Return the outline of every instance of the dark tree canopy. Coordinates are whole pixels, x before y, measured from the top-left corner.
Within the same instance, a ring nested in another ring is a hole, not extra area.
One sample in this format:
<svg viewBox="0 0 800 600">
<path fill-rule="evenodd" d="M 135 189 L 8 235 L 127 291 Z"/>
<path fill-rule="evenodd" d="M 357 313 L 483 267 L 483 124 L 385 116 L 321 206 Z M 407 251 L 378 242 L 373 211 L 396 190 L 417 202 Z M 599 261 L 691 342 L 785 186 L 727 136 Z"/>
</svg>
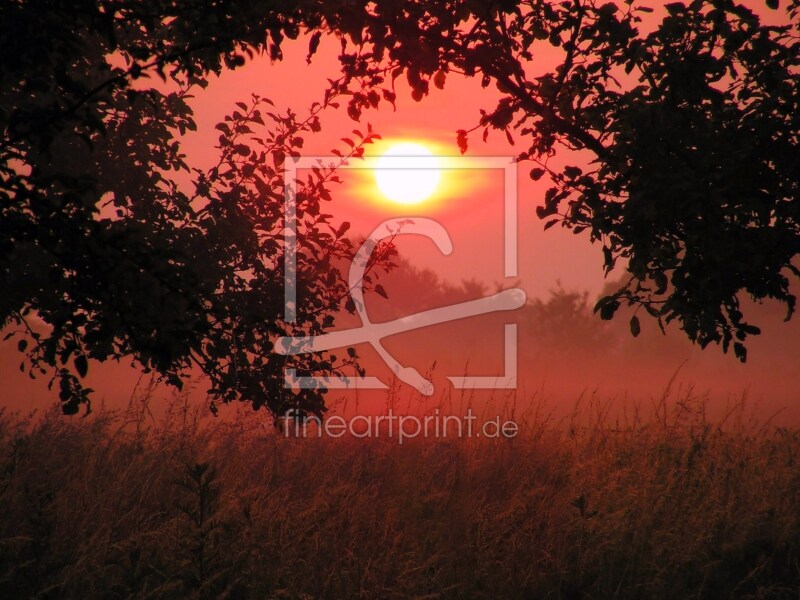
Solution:
<svg viewBox="0 0 800 600">
<path fill-rule="evenodd" d="M 524 145 L 519 160 L 534 162 L 530 175 L 535 181 L 547 175 L 553 182 L 537 212 L 547 228 L 557 223 L 602 244 L 607 272 L 622 262 L 630 274 L 625 285 L 596 305 L 601 317 L 609 320 L 623 301 L 642 308 L 661 323 L 677 321 L 689 338 L 703 346 L 716 342 L 745 360 L 745 338 L 760 331 L 740 311 L 741 294 L 783 301 L 790 317 L 796 304 L 790 281 L 799 274 L 797 258 L 800 244 L 800 2 L 785 2 L 784 26 L 767 26 L 747 5 L 729 0 L 702 0 L 669 3 L 651 31 L 643 28 L 641 16 L 654 12 L 645 2 L 603 3 L 575 0 L 564 2 L 434 3 L 379 3 L 355 54 L 372 52 L 407 78 L 419 100 L 432 85 L 443 86 L 450 71 L 480 78 L 483 86 L 495 85 L 502 95 L 495 109 L 484 113 L 475 129 L 504 131 L 510 141 Z M 557 67 L 548 73 L 536 60 L 556 47 L 562 54 Z M 467 147 L 469 130 L 457 134 L 463 152 Z M 640 325 L 635 315 L 630 326 L 636 336 Z M 778 2 L 765 2 L 770 9 L 778 9 Z"/>
<path fill-rule="evenodd" d="M 278 413 L 290 408 L 319 413 L 324 409 L 321 389 L 290 393 L 280 385 L 287 359 L 302 373 L 330 373 L 342 364 L 330 355 L 283 358 L 271 352 L 275 336 L 326 329 L 346 296 L 346 283 L 335 266 L 349 251 L 345 228 L 331 227 L 321 207 L 335 174 L 326 168 L 302 183 L 298 199 L 301 216 L 300 294 L 306 301 L 296 324 L 283 323 L 281 212 L 284 189 L 280 169 L 284 156 L 300 152 L 301 134 L 319 131 L 318 113 L 338 97 L 345 98 L 350 119 L 395 98 L 395 78 L 406 78 L 417 101 L 453 74 L 475 77 L 501 91 L 500 102 L 456 138 L 465 152 L 472 130 L 502 130 L 531 165 L 531 178 L 553 180 L 538 211 L 547 228 L 557 223 L 602 244 L 607 272 L 618 266 L 628 270 L 626 284 L 596 305 L 601 317 L 610 319 L 622 302 L 638 306 L 664 324 L 674 320 L 698 344 L 720 343 L 744 361 L 746 336 L 759 332 L 740 312 L 741 295 L 777 299 L 793 312 L 792 276 L 796 276 L 800 238 L 798 205 L 800 109 L 800 1 L 765 3 L 783 13 L 786 26 L 766 26 L 750 8 L 730 0 L 700 0 L 667 4 L 664 15 L 645 28 L 640 17 L 653 11 L 643 2 L 598 3 L 586 0 L 559 2 L 379 1 L 366 5 L 346 2 L 52 1 L 19 0 L 0 4 L 0 129 L 0 322 L 17 335 L 31 373 L 54 371 L 66 412 L 75 412 L 89 394 L 80 384 L 90 360 L 130 357 L 177 385 L 188 368 L 198 365 L 213 381 L 212 395 L 222 400 L 245 399 Z M 341 68 L 323 102 L 304 115 L 267 108 L 270 101 L 253 96 L 220 124 L 219 165 L 204 173 L 185 165 L 176 134 L 195 128 L 186 95 L 204 87 L 208 74 L 240 66 L 259 51 L 279 60 L 283 43 L 311 31 L 310 59 L 324 33 L 342 39 Z M 194 193 L 178 188 L 173 176 L 180 169 L 192 172 Z M 550 73 L 536 59 L 556 48 L 562 56 Z M 157 75 L 177 89 L 169 94 L 141 83 Z M 358 155 L 374 135 L 367 130 L 349 154 Z"/>
<path fill-rule="evenodd" d="M 277 109 L 267 98 L 246 98 L 219 126 L 219 163 L 205 172 L 188 167 L 176 137 L 195 126 L 187 100 L 189 92 L 204 87 L 207 74 L 243 64 L 245 56 L 263 44 L 268 30 L 269 51 L 277 56 L 282 36 L 297 37 L 300 25 L 319 27 L 319 17 L 300 18 L 300 10 L 249 3 L 135 2 L 5 2 L 0 9 L 0 50 L 5 62 L 0 86 L 2 142 L 0 169 L 0 320 L 30 359 L 20 367 L 34 376 L 49 374 L 59 384 L 63 410 L 74 414 L 92 391 L 80 384 L 92 360 L 130 358 L 179 387 L 187 370 L 198 367 L 210 378 L 212 399 L 245 399 L 281 415 L 291 408 L 320 414 L 324 408 L 322 390 L 286 391 L 283 384 L 284 367 L 294 367 L 300 375 L 330 373 L 353 361 L 320 354 L 285 359 L 271 351 L 276 336 L 314 333 L 328 327 L 347 296 L 347 283 L 335 265 L 351 253 L 346 224 L 334 226 L 322 209 L 335 169 L 325 166 L 297 183 L 298 219 L 297 293 L 302 302 L 295 323 L 284 323 L 283 252 L 283 158 L 302 147 L 302 135 L 319 131 L 319 104 L 306 115 Z M 193 194 L 178 187 L 173 178 L 180 171 L 189 171 L 194 182 Z M 358 155 L 374 136 L 367 130 L 343 156 Z M 172 85 L 155 88 L 142 81 L 159 75 Z M 111 66 L 104 57 L 114 52 L 123 66 Z"/>
</svg>

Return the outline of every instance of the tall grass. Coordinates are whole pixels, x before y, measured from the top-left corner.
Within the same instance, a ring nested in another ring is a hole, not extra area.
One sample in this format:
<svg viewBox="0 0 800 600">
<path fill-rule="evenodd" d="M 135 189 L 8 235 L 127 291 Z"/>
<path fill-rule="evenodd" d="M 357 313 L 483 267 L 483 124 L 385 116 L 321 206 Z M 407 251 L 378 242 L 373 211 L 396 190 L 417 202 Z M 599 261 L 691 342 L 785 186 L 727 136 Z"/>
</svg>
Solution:
<svg viewBox="0 0 800 600">
<path fill-rule="evenodd" d="M 53 413 L 32 421 L 5 414 L 0 422 L 0 598 L 583 598 L 797 598 L 800 589 L 800 433 L 755 423 L 741 404 L 715 424 L 706 419 L 703 402 L 688 391 L 678 398 L 671 391 L 659 401 L 651 418 L 632 410 L 627 419 L 610 418 L 608 404 L 587 397 L 564 421 L 548 420 L 533 410 L 517 417 L 524 431 L 514 440 L 462 439 L 415 440 L 401 446 L 393 439 L 295 439 L 272 432 L 253 415 L 227 420 L 204 419 L 187 401 L 176 400 L 159 421 L 147 413 L 147 393 L 123 413 L 103 412 L 85 419 L 66 419 Z"/>
</svg>

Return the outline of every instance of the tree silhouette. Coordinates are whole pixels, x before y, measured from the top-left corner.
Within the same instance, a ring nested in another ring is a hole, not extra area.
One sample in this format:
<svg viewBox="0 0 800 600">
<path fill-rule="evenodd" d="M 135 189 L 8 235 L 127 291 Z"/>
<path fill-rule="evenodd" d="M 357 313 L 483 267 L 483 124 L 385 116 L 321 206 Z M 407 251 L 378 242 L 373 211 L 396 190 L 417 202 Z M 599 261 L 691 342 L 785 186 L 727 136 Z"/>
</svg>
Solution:
<svg viewBox="0 0 800 600">
<path fill-rule="evenodd" d="M 283 35 L 296 36 L 298 25 L 292 12 L 259 12 L 259 21 L 247 21 L 256 8 L 229 4 L 224 10 L 203 3 L 129 2 L 5 3 L 0 10 L 0 49 L 7 62 L 2 81 L 2 139 L 0 169 L 0 320 L 30 360 L 20 366 L 32 376 L 50 374 L 50 386 L 59 383 L 63 412 L 73 414 L 92 392 L 81 384 L 91 361 L 129 358 L 178 387 L 188 369 L 199 368 L 210 378 L 212 398 L 224 401 L 243 399 L 282 415 L 289 409 L 322 414 L 324 390 L 285 390 L 283 369 L 293 366 L 300 375 L 329 373 L 354 360 L 319 354 L 285 359 L 271 351 L 276 336 L 316 333 L 328 326 L 348 295 L 346 283 L 336 266 L 351 253 L 346 224 L 335 226 L 321 208 L 328 199 L 336 165 L 322 165 L 297 183 L 297 295 L 301 302 L 294 323 L 284 323 L 283 160 L 302 145 L 302 134 L 319 131 L 319 104 L 305 116 L 271 107 L 270 100 L 253 96 L 219 124 L 219 163 L 205 173 L 187 166 L 176 136 L 194 128 L 187 91 L 204 87 L 206 74 L 243 63 L 237 48 L 246 53 L 269 30 L 270 51 L 276 55 Z M 142 77 L 159 74 L 178 90 L 168 93 L 141 83 Z M 349 146 L 342 159 L 359 155 L 374 136 L 369 130 Z M 192 173 L 194 194 L 186 193 L 173 181 L 179 170 Z M 240 11 L 226 29 L 213 24 L 226 20 L 227 11 Z M 104 57 L 114 51 L 126 66 L 111 66 Z M 334 89 L 325 99 L 328 104 L 338 95 Z"/>
<path fill-rule="evenodd" d="M 512 143 L 521 135 L 526 148 L 518 158 L 536 163 L 530 174 L 535 181 L 548 174 L 553 183 L 537 211 L 547 228 L 557 223 L 578 233 L 587 229 L 592 240 L 602 244 L 607 273 L 622 260 L 629 273 L 628 282 L 596 305 L 601 317 L 609 320 L 622 302 L 641 307 L 661 323 L 677 320 L 689 338 L 703 346 L 714 342 L 746 359 L 745 338 L 759 329 L 746 322 L 739 306 L 742 292 L 756 299 L 773 298 L 785 303 L 790 318 L 796 304 L 789 277 L 799 275 L 796 259 L 800 246 L 798 187 L 800 180 L 800 92 L 798 88 L 800 3 L 788 2 L 785 26 L 766 26 L 750 8 L 729 0 L 699 0 L 666 4 L 664 18 L 643 33 L 641 16 L 654 10 L 638 2 L 601 4 L 577 0 L 570 2 L 496 3 L 487 6 L 426 3 L 379 5 L 363 44 L 385 48 L 396 77 L 404 72 L 418 99 L 427 94 L 430 82 L 441 88 L 449 71 L 481 78 L 484 87 L 495 83 L 502 96 L 494 110 L 484 113 L 475 129 L 504 131 Z M 535 77 L 528 75 L 544 47 L 557 47 L 563 56 L 555 69 Z M 556 150 L 589 168 L 555 163 Z M 467 149 L 469 130 L 457 134 L 463 152 Z M 633 317 L 630 330 L 639 333 L 638 317 Z M 409 23 L 421 26 L 411 33 Z M 774 10 L 779 2 L 765 3 Z"/>
<path fill-rule="evenodd" d="M 745 360 L 744 339 L 760 330 L 746 321 L 739 306 L 742 295 L 780 300 L 792 314 L 795 303 L 789 277 L 797 276 L 798 232 L 800 1 L 786 2 L 784 26 L 765 25 L 750 8 L 730 0 L 699 0 L 667 4 L 655 23 L 645 26 L 641 17 L 653 9 L 636 1 L 602 4 L 587 0 L 478 3 L 381 0 L 364 6 L 343 2 L 277 4 L 264 2 L 126 1 L 39 2 L 31 0 L 0 5 L 0 52 L 5 59 L 0 87 L 0 287 L 0 321 L 19 325 L 28 335 L 17 342 L 36 368 L 55 367 L 66 412 L 75 412 L 88 393 L 79 386 L 89 360 L 130 356 L 179 386 L 181 372 L 195 363 L 214 380 L 213 394 L 222 399 L 247 398 L 276 412 L 295 405 L 311 411 L 323 410 L 319 390 L 289 397 L 276 382 L 285 364 L 271 353 L 270 338 L 292 329 L 278 319 L 280 244 L 276 241 L 277 203 L 283 189 L 277 174 L 282 157 L 297 150 L 298 132 L 317 130 L 319 121 L 289 113 L 275 118 L 275 135 L 261 148 L 248 132 L 264 124 L 263 98 L 246 103 L 221 126 L 220 165 L 206 174 L 195 172 L 196 194 L 190 198 L 171 181 L 169 173 L 186 169 L 175 134 L 195 127 L 185 100 L 187 90 L 204 86 L 207 74 L 241 65 L 257 51 L 279 60 L 283 41 L 311 31 L 309 59 L 326 32 L 342 40 L 341 69 L 322 105 L 346 95 L 348 117 L 358 121 L 364 111 L 395 100 L 395 78 L 405 76 L 417 101 L 453 73 L 476 77 L 502 94 L 496 107 L 483 113 L 476 127 L 458 131 L 457 142 L 465 152 L 471 131 L 501 129 L 512 143 L 525 143 L 518 159 L 536 163 L 530 177 L 553 180 L 538 211 L 548 227 L 557 223 L 602 244 L 607 272 L 622 262 L 630 277 L 595 308 L 607 320 L 623 302 L 640 308 L 663 324 L 676 320 L 690 339 L 702 345 L 716 342 Z M 311 309 L 296 324 L 305 332 L 327 325 L 345 290 L 337 270 L 318 269 L 317 263 L 347 252 L 343 230 L 330 231 L 319 208 L 332 174 L 321 172 L 309 181 L 301 209 L 312 218 L 303 234 L 312 246 L 301 281 Z M 304 373 L 335 369 L 332 357 L 312 356 L 296 366 Z M 562 53 L 556 68 L 533 75 L 545 48 Z M 181 90 L 167 94 L 141 83 L 156 74 Z M 45 323 L 39 330 L 28 322 L 33 314 Z"/>
</svg>

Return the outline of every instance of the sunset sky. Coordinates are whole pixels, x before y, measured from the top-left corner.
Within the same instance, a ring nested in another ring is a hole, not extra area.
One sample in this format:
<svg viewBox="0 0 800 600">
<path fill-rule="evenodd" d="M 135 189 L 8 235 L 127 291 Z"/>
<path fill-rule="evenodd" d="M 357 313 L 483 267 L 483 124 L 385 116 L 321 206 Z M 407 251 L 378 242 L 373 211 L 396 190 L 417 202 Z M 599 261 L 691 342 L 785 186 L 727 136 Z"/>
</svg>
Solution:
<svg viewBox="0 0 800 600">
<path fill-rule="evenodd" d="M 427 266 L 451 281 L 474 277 L 490 284 L 502 281 L 501 256 L 502 179 L 488 171 L 452 177 L 450 185 L 440 185 L 433 200 L 405 207 L 387 200 L 376 187 L 370 173 L 348 171 L 344 184 L 334 191 L 334 202 L 329 209 L 336 219 L 351 221 L 354 233 L 365 235 L 378 223 L 394 216 L 426 216 L 442 221 L 453 239 L 454 253 L 443 259 L 428 242 L 401 241 L 400 248 L 414 263 Z M 328 109 L 321 114 L 323 131 L 304 140 L 303 156 L 330 156 L 331 150 L 346 148 L 339 138 L 352 135 L 352 129 L 365 130 L 369 122 L 384 142 L 366 150 L 376 157 L 393 144 L 412 141 L 422 144 L 439 156 L 460 156 L 455 134 L 458 129 L 469 129 L 478 123 L 480 109 L 493 110 L 500 95 L 493 85 L 483 89 L 478 78 L 469 78 L 450 73 L 442 90 L 432 85 L 429 94 L 420 102 L 413 101 L 405 77 L 397 78 L 397 110 L 384 102 L 377 110 L 365 111 L 358 123 L 348 118 L 344 109 Z M 200 166 L 210 166 L 215 159 L 216 124 L 234 108 L 234 102 L 248 99 L 253 92 L 271 99 L 279 112 L 289 108 L 301 115 L 315 102 L 321 101 L 329 79 L 338 74 L 338 40 L 324 36 L 310 64 L 306 62 L 308 35 L 283 45 L 283 60 L 271 63 L 266 56 L 258 57 L 235 71 L 227 71 L 212 80 L 207 90 L 199 90 L 192 103 L 199 131 L 187 134 L 182 145 L 190 160 Z M 532 163 L 524 162 L 518 168 L 519 274 L 521 285 L 533 295 L 544 295 L 559 282 L 568 289 L 588 290 L 595 297 L 605 285 L 600 248 L 590 244 L 586 235 L 577 236 L 556 227 L 544 233 L 535 212 L 548 186 L 547 177 L 535 183 L 528 177 Z M 524 149 L 524 143 L 511 146 L 501 132 L 492 131 L 484 143 L 479 130 L 470 134 L 468 156 L 513 156 Z M 562 58 L 563 49 L 540 47 L 529 74 L 545 73 Z M 767 23 L 779 24 L 784 13 L 768 9 L 762 1 L 751 8 Z M 642 32 L 662 18 L 663 9 L 643 15 Z M 580 164 L 581 158 L 561 153 L 553 161 Z M 619 269 L 609 277 L 620 278 L 623 274 Z"/>
<path fill-rule="evenodd" d="M 456 282 L 474 277 L 492 286 L 503 281 L 502 248 L 503 173 L 491 170 L 446 172 L 431 200 L 405 206 L 388 200 L 375 185 L 373 174 L 365 170 L 342 172 L 344 183 L 332 189 L 334 200 L 327 209 L 336 219 L 352 222 L 354 235 L 367 235 L 380 221 L 397 216 L 425 216 L 441 221 L 453 239 L 454 252 L 443 258 L 428 240 L 399 239 L 398 247 L 413 263 L 431 268 L 446 279 Z M 368 155 L 379 156 L 393 144 L 412 141 L 423 145 L 440 157 L 460 157 L 455 135 L 458 129 L 469 129 L 477 123 L 480 108 L 492 109 L 499 95 L 493 87 L 481 88 L 478 80 L 451 74 L 442 90 L 431 87 L 431 94 L 420 102 L 413 101 L 404 78 L 397 79 L 397 111 L 385 102 L 379 109 L 365 112 L 359 123 L 348 119 L 344 110 L 331 108 L 322 114 L 322 132 L 305 138 L 303 156 L 331 156 L 331 149 L 346 149 L 340 138 L 352 135 L 354 127 L 365 132 L 367 122 L 384 139 L 367 150 Z M 323 97 L 328 78 L 337 72 L 337 41 L 324 38 L 310 66 L 306 64 L 307 42 L 304 38 L 285 45 L 283 60 L 272 64 L 263 56 L 241 68 L 212 79 L 208 88 L 192 101 L 199 131 L 185 135 L 183 147 L 190 159 L 200 165 L 211 165 L 217 155 L 214 147 L 218 133 L 213 126 L 231 111 L 235 101 L 248 99 L 252 92 L 272 99 L 279 111 L 289 108 L 300 114 Z M 518 168 L 519 214 L 519 276 L 522 286 L 533 295 L 544 295 L 559 281 L 567 288 L 586 289 L 597 295 L 604 284 L 599 248 L 591 246 L 587 239 L 555 228 L 544 234 L 535 210 L 547 187 L 547 181 L 532 182 L 529 176 L 531 165 L 523 162 Z M 471 135 L 467 156 L 512 156 L 522 150 L 521 145 L 511 146 L 502 134 L 494 131 L 484 143 L 479 130 Z"/>
<path fill-rule="evenodd" d="M 393 202 L 377 187 L 373 173 L 366 168 L 342 171 L 343 183 L 332 188 L 333 200 L 326 207 L 336 221 L 350 221 L 353 237 L 366 236 L 380 221 L 399 216 L 430 217 L 445 226 L 455 247 L 451 256 L 443 256 L 429 239 L 407 237 L 398 240 L 399 251 L 416 268 L 428 268 L 444 280 L 455 284 L 473 278 L 490 288 L 523 287 L 530 299 L 544 298 L 555 288 L 588 292 L 592 304 L 606 284 L 623 276 L 621 266 L 606 279 L 603 274 L 601 247 L 590 244 L 587 235 L 576 235 L 557 226 L 544 233 L 543 222 L 534 215 L 548 185 L 546 178 L 534 183 L 529 176 L 532 163 L 521 163 L 517 173 L 518 201 L 518 277 L 504 278 L 503 249 L 503 176 L 496 170 L 463 171 L 443 169 L 438 186 L 430 198 L 409 206 Z M 413 100 L 404 77 L 397 79 L 397 110 L 384 102 L 379 109 L 364 112 L 359 124 L 348 118 L 344 109 L 329 108 L 321 114 L 322 132 L 306 136 L 302 156 L 330 156 L 333 149 L 346 150 L 341 138 L 352 136 L 353 128 L 366 131 L 368 122 L 383 141 L 366 148 L 369 156 L 378 157 L 396 144 L 414 142 L 432 153 L 445 164 L 460 157 L 455 135 L 458 129 L 470 129 L 477 123 L 480 109 L 493 109 L 500 95 L 493 86 L 482 88 L 479 81 L 450 73 L 442 90 L 433 87 L 421 103 Z M 211 78 L 207 90 L 196 89 L 191 103 L 198 129 L 182 137 L 182 146 L 191 167 L 210 168 L 217 160 L 217 123 L 254 93 L 272 99 L 277 113 L 290 109 L 302 116 L 314 102 L 322 101 L 329 78 L 338 74 L 338 40 L 325 36 L 310 65 L 306 63 L 308 36 L 283 44 L 283 61 L 272 63 L 264 55 L 248 61 L 244 67 Z M 656 373 L 631 367 L 625 379 L 614 373 L 590 370 L 585 380 L 622 394 L 630 383 L 664 385 L 687 358 L 693 358 L 683 372 L 699 381 L 722 374 L 726 394 L 776 381 L 769 377 L 769 359 L 756 350 L 788 346 L 795 354 L 798 348 L 786 340 L 787 331 L 774 322 L 769 323 L 763 338 L 754 341 L 751 362 L 745 367 L 713 348 L 702 354 L 683 339 L 682 354 L 662 362 Z M 111 365 L 92 372 L 96 386 L 116 403 L 124 402 L 139 375 L 124 365 Z M 4 381 L 13 381 L 12 404 L 23 403 L 43 390 L 43 382 L 30 382 L 18 372 L 19 358 L 13 347 L 3 346 L 0 364 Z M 468 157 L 511 157 L 523 149 L 523 144 L 512 146 L 500 132 L 493 131 L 484 143 L 480 130 L 470 134 Z M 527 384 L 534 388 L 544 384 L 557 389 L 562 365 L 547 363 L 552 375 L 543 375 L 541 367 Z M 560 50 L 552 50 L 552 56 L 539 54 L 530 72 L 545 71 L 559 58 Z M 424 337 L 409 336 L 405 348 L 412 356 Z M 773 20 L 776 14 L 757 2 L 760 15 Z M 555 160 L 579 164 L 581 158 L 564 155 Z M 771 331 L 784 335 L 778 341 L 766 339 Z M 647 335 L 661 335 L 648 325 Z"/>
</svg>

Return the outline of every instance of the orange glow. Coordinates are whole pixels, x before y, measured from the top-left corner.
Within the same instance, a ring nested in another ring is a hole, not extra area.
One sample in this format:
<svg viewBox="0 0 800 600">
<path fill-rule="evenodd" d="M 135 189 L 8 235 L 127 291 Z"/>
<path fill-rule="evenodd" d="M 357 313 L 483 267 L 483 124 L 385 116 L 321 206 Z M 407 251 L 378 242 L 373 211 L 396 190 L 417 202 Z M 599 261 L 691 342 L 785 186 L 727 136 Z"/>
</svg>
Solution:
<svg viewBox="0 0 800 600">
<path fill-rule="evenodd" d="M 402 204 L 417 204 L 426 200 L 434 193 L 439 184 L 441 177 L 439 159 L 426 147 L 420 144 L 409 142 L 403 142 L 392 145 L 376 162 L 373 172 L 377 186 L 382 194 L 389 200 Z"/>
<path fill-rule="evenodd" d="M 348 177 L 350 193 L 361 202 L 367 202 L 382 213 L 410 209 L 415 212 L 438 213 L 459 199 L 471 197 L 473 191 L 486 185 L 484 171 L 469 172 L 456 167 L 459 156 L 452 156 L 452 145 L 425 138 L 393 138 L 381 140 L 374 144 L 363 162 L 353 162 Z"/>
</svg>

